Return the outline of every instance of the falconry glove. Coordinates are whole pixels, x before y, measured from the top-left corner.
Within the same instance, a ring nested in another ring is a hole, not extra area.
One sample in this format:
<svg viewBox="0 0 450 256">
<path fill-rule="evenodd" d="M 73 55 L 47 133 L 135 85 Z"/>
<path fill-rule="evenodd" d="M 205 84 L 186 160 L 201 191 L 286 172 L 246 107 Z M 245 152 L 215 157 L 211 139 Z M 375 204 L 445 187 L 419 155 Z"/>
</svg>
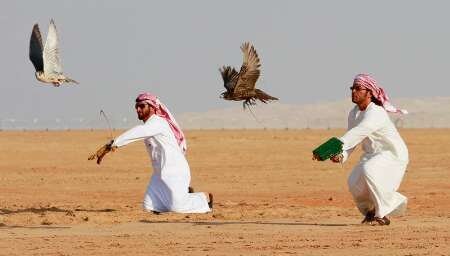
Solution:
<svg viewBox="0 0 450 256">
<path fill-rule="evenodd" d="M 115 140 L 112 140 L 97 150 L 96 152 L 89 156 L 88 160 L 92 160 L 96 158 L 97 160 L 97 164 L 100 164 L 104 156 L 111 151 L 113 151 L 116 149 L 112 145 L 114 141 Z"/>
</svg>

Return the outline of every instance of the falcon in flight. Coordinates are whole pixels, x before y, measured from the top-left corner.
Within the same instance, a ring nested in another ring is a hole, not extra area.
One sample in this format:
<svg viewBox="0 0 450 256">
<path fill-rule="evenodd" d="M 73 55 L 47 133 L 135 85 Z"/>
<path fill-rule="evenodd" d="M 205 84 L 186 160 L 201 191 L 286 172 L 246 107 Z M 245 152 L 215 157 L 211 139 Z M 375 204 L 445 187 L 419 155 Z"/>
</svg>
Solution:
<svg viewBox="0 0 450 256">
<path fill-rule="evenodd" d="M 49 27 L 45 46 L 43 46 L 42 39 L 38 24 L 35 24 L 32 31 L 30 41 L 29 57 L 36 70 L 35 75 L 38 80 L 44 83 L 52 84 L 57 87 L 64 83 L 73 83 L 78 84 L 78 82 L 64 75 L 63 72 L 59 54 L 59 43 L 57 31 L 53 19 L 51 19 Z"/>
<path fill-rule="evenodd" d="M 243 107 L 245 108 L 256 104 L 256 100 L 259 100 L 264 103 L 271 100 L 277 100 L 279 99 L 269 95 L 263 91 L 254 87 L 260 74 L 260 60 L 253 46 L 247 42 L 242 44 L 241 49 L 243 53 L 243 63 L 239 72 L 238 72 L 232 67 L 228 66 L 224 66 L 219 70 L 223 78 L 226 91 L 221 94 L 221 97 L 226 100 L 243 101 Z"/>
</svg>

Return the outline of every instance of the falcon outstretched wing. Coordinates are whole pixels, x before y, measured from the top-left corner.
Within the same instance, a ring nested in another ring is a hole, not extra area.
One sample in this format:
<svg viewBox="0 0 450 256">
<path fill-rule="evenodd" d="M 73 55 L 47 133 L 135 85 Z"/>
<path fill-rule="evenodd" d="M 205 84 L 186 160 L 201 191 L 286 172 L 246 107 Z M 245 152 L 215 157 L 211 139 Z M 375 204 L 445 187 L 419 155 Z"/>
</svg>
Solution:
<svg viewBox="0 0 450 256">
<path fill-rule="evenodd" d="M 243 63 L 240 70 L 239 74 L 239 78 L 235 87 L 234 90 L 235 93 L 238 93 L 238 91 L 245 91 L 254 90 L 256 82 L 259 77 L 260 73 L 260 61 L 255 49 L 247 42 L 241 45 L 241 49 L 243 53 Z"/>
<path fill-rule="evenodd" d="M 44 71 L 43 50 L 42 39 L 40 31 L 38 24 L 34 24 L 30 39 L 29 53 L 29 57 L 34 66 L 35 67 L 36 71 Z"/>
<path fill-rule="evenodd" d="M 57 31 L 53 19 L 52 19 L 50 23 L 48 31 L 47 38 L 44 48 L 44 71 L 46 74 L 57 73 L 62 73 L 62 66 L 60 62 L 59 49 L 59 43 Z"/>
<path fill-rule="evenodd" d="M 224 81 L 224 86 L 228 92 L 232 92 L 233 91 L 238 79 L 238 72 L 233 68 L 229 66 L 224 66 L 220 69 L 219 70 L 220 72 Z"/>
</svg>

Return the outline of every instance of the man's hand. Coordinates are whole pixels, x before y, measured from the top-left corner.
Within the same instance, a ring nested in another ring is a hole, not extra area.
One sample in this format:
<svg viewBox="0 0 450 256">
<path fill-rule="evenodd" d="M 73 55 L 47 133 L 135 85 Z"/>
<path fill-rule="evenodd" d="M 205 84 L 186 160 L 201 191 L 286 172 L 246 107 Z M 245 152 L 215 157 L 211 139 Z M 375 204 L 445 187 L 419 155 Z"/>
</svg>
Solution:
<svg viewBox="0 0 450 256">
<path fill-rule="evenodd" d="M 319 157 L 313 154 L 312 160 L 315 161 L 315 160 L 319 161 Z"/>
<path fill-rule="evenodd" d="M 115 148 L 112 147 L 114 140 L 111 140 L 111 141 L 100 148 L 94 153 L 93 154 L 89 156 L 88 160 L 92 160 L 96 158 L 97 160 L 97 164 L 100 164 L 104 156 L 111 151 L 114 151 Z"/>
<path fill-rule="evenodd" d="M 330 158 L 331 161 L 335 163 L 342 163 L 343 159 L 343 155 L 341 154 L 337 154 L 339 155 L 336 155 Z"/>
</svg>

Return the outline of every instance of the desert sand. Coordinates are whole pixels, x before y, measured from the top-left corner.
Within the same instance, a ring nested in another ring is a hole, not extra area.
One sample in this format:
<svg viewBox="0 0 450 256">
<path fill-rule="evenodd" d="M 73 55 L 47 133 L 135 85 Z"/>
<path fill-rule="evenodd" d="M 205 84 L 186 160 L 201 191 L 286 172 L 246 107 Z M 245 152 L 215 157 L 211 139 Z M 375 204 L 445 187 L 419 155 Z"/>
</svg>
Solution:
<svg viewBox="0 0 450 256">
<path fill-rule="evenodd" d="M 101 166 L 87 159 L 88 155 L 108 139 L 108 131 L 0 131 L 0 255 L 230 255 L 450 255 L 450 200 L 448 194 L 450 187 L 450 129 L 400 129 L 401 133 L 409 147 L 411 160 L 400 191 L 409 198 L 408 210 L 404 216 L 392 217 L 391 226 L 361 225 L 362 217 L 354 205 L 346 184 L 350 170 L 359 157 L 360 151 L 354 152 L 350 160 L 342 166 L 329 162 L 312 162 L 310 151 L 331 136 L 343 134 L 344 130 L 194 130 L 186 132 L 188 141 L 188 158 L 192 173 L 192 185 L 196 191 L 213 192 L 215 201 L 214 212 L 207 214 L 153 214 L 142 211 L 141 203 L 151 172 L 150 162 L 142 142 L 135 143 L 106 156 Z"/>
</svg>

